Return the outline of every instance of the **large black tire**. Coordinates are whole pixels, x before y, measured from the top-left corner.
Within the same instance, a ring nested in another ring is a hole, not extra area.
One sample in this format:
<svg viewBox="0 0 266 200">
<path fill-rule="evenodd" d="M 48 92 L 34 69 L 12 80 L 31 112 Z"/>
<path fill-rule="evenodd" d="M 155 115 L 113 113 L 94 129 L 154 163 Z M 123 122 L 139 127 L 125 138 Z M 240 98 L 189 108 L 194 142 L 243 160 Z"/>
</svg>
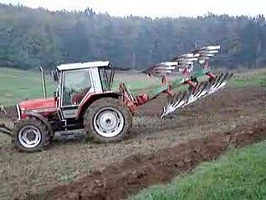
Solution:
<svg viewBox="0 0 266 200">
<path fill-rule="evenodd" d="M 120 100 L 113 98 L 104 98 L 97 100 L 90 105 L 87 109 L 84 115 L 84 128 L 88 135 L 92 137 L 93 141 L 98 142 L 106 143 L 111 142 L 118 142 L 126 138 L 128 135 L 132 126 L 132 115 L 128 108 Z"/>
<path fill-rule="evenodd" d="M 44 149 L 50 144 L 51 138 L 48 128 L 42 121 L 34 117 L 24 119 L 17 122 L 14 127 L 12 131 L 12 143 L 19 151 L 30 152 L 34 152 L 39 151 Z M 34 138 L 30 138 L 36 140 L 34 144 L 30 144 L 30 143 L 35 141 L 29 141 L 28 139 L 33 136 L 35 136 Z"/>
</svg>

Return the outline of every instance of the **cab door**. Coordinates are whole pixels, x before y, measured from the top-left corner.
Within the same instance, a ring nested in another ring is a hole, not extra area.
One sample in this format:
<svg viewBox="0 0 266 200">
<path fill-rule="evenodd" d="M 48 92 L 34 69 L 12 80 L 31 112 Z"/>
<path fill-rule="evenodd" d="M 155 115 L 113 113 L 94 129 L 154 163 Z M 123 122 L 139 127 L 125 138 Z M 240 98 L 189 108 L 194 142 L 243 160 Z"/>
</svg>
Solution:
<svg viewBox="0 0 266 200">
<path fill-rule="evenodd" d="M 62 113 L 64 119 L 76 118 L 79 105 L 84 98 L 91 93 L 95 93 L 94 88 L 92 82 L 92 78 L 90 69 L 84 69 L 80 70 L 77 70 L 63 71 L 62 77 L 61 90 L 61 94 L 60 105 Z"/>
</svg>

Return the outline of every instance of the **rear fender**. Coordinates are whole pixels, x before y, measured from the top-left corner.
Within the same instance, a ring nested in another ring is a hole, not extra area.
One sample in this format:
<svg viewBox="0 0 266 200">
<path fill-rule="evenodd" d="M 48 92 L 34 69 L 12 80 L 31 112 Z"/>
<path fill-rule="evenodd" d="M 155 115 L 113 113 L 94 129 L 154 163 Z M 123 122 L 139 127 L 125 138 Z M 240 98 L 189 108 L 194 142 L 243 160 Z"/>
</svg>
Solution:
<svg viewBox="0 0 266 200">
<path fill-rule="evenodd" d="M 38 119 L 44 123 L 47 127 L 50 133 L 52 134 L 53 132 L 52 126 L 51 125 L 46 118 L 41 115 L 37 113 L 30 112 L 26 114 L 30 117 L 34 117 Z"/>
<path fill-rule="evenodd" d="M 101 98 L 111 97 L 112 98 L 118 99 L 120 96 L 120 94 L 119 93 L 109 92 L 107 93 L 95 94 L 88 96 L 90 97 L 86 99 L 79 107 L 77 113 L 77 117 L 76 119 L 78 120 L 82 118 L 86 110 L 92 103 Z"/>
</svg>

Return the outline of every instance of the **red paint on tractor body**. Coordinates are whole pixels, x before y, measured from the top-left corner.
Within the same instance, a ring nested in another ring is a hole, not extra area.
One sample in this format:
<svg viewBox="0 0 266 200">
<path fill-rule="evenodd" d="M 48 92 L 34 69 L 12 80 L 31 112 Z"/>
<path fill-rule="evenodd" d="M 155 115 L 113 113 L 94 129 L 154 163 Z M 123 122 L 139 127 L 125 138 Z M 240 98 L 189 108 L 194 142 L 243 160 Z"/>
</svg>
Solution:
<svg viewBox="0 0 266 200">
<path fill-rule="evenodd" d="M 48 108 L 54 108 L 56 107 L 56 103 L 54 98 L 43 98 L 39 99 L 29 100 L 19 103 L 19 105 L 21 109 L 23 108 L 27 110 L 41 109 Z"/>
<path fill-rule="evenodd" d="M 49 116 L 52 112 L 53 113 L 57 111 L 56 104 L 56 102 L 54 98 L 43 98 L 39 99 L 29 100 L 19 103 L 19 107 L 21 111 L 21 117 L 22 119 L 28 116 L 27 113 L 28 112 L 40 113 L 45 117 Z"/>
</svg>

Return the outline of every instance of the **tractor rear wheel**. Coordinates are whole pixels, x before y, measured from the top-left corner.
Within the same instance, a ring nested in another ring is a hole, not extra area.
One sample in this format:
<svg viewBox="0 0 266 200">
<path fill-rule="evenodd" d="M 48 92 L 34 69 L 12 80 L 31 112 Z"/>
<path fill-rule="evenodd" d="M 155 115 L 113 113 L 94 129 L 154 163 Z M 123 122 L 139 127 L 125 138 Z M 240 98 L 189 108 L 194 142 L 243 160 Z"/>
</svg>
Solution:
<svg viewBox="0 0 266 200">
<path fill-rule="evenodd" d="M 18 150 L 28 152 L 33 152 L 42 150 L 50 144 L 50 139 L 51 139 L 48 128 L 42 121 L 34 117 L 30 118 L 29 118 L 18 121 L 15 125 L 12 131 L 12 142 Z"/>
<path fill-rule="evenodd" d="M 87 133 L 92 137 L 94 141 L 99 142 L 117 142 L 122 140 L 127 137 L 132 126 L 132 115 L 128 108 L 121 101 L 117 99 L 111 98 L 104 98 L 97 100 L 89 106 L 84 115 L 84 127 Z"/>
</svg>

